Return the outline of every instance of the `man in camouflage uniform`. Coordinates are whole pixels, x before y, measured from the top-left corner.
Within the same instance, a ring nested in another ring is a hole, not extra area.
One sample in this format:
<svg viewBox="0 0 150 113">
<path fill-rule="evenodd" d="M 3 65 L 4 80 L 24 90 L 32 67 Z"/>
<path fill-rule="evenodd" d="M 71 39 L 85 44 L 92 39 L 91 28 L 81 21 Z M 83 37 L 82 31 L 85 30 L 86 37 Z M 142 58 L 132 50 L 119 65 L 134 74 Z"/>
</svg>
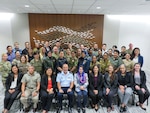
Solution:
<svg viewBox="0 0 150 113">
<path fill-rule="evenodd" d="M 70 60 L 68 62 L 69 71 L 73 73 L 76 73 L 77 69 L 78 59 L 77 60 L 75 51 L 72 51 L 71 54 Z"/>
<path fill-rule="evenodd" d="M 55 74 L 56 72 L 56 58 L 52 56 L 52 52 L 50 51 L 47 52 L 47 56 L 44 60 L 43 58 L 43 69 L 45 72 L 45 69 L 49 68 L 50 66 Z"/>
</svg>

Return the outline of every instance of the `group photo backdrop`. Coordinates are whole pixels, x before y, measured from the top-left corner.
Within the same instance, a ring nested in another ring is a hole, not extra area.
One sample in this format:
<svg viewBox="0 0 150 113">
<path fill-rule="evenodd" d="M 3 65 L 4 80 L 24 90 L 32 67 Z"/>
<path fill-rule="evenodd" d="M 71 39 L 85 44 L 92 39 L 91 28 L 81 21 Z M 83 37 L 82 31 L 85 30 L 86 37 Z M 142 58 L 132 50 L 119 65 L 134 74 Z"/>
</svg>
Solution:
<svg viewBox="0 0 150 113">
<path fill-rule="evenodd" d="M 97 43 L 99 47 L 101 47 L 103 38 L 103 31 L 104 15 L 85 15 L 67 14 L 29 14 L 29 22 L 30 38 L 31 46 L 34 47 L 35 43 L 45 44 L 44 43 L 45 41 L 49 41 L 52 45 L 53 44 L 57 41 L 59 41 L 64 44 L 71 43 L 75 46 L 79 46 L 81 44 L 88 47 L 93 46 L 94 43 Z"/>
</svg>

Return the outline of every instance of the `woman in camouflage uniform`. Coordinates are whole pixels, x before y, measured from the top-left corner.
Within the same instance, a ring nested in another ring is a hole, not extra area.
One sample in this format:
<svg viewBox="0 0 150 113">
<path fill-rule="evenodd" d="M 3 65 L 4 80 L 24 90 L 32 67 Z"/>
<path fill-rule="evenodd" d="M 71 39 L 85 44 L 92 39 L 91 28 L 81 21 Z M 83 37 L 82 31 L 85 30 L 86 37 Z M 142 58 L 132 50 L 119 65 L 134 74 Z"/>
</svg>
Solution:
<svg viewBox="0 0 150 113">
<path fill-rule="evenodd" d="M 0 63 L 0 71 L 2 78 L 2 82 L 5 88 L 5 83 L 8 76 L 9 71 L 10 73 L 11 67 L 11 63 L 8 61 L 7 60 L 8 57 L 6 53 L 2 54 L 2 61 Z"/>
</svg>

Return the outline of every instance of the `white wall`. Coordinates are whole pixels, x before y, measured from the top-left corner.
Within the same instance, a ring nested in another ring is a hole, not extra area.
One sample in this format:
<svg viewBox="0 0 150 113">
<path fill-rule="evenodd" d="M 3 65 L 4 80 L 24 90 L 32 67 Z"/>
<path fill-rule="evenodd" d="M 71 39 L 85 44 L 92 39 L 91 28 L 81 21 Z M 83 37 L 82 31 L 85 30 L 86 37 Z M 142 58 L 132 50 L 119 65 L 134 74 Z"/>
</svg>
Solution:
<svg viewBox="0 0 150 113">
<path fill-rule="evenodd" d="M 108 48 L 111 48 L 113 44 L 114 45 L 118 45 L 119 37 L 119 31 L 120 25 L 120 21 L 111 19 L 106 15 L 104 17 L 104 22 L 103 37 L 103 43 L 106 43 Z"/>
<path fill-rule="evenodd" d="M 19 42 L 20 46 L 20 48 L 24 49 L 24 42 L 29 41 L 30 41 L 29 34 L 29 29 L 28 14 L 13 14 L 13 16 L 9 18 L 4 18 L 0 18 L 0 61 L 1 59 L 1 55 L 2 53 L 6 53 L 6 49 L 7 45 L 12 45 L 12 47 L 15 41 Z M 2 17 L 1 13 L 0 12 L 1 17 Z"/>
<path fill-rule="evenodd" d="M 2 53 L 6 53 L 6 48 L 8 45 L 12 45 L 13 40 L 12 42 L 12 36 L 11 23 L 10 19 L 0 19 L 0 59 L 1 61 L 1 57 Z"/>
<path fill-rule="evenodd" d="M 13 18 L 11 19 L 12 33 L 13 42 L 19 42 L 20 46 L 20 48 L 24 48 L 24 42 L 29 41 L 30 41 L 29 30 L 29 29 L 28 14 L 14 14 Z"/>
<path fill-rule="evenodd" d="M 133 43 L 134 47 L 139 47 L 141 51 L 141 54 L 144 58 L 144 62 L 143 69 L 148 70 L 150 70 L 149 49 L 150 51 L 150 31 L 149 33 L 150 27 L 150 23 L 147 23 L 150 21 L 145 20 L 145 17 L 143 16 L 124 16 L 116 16 L 118 18 L 111 18 L 111 16 L 107 15 L 106 14 L 104 21 L 104 31 L 109 28 L 109 32 L 104 32 L 103 39 L 104 37 L 104 42 L 111 46 L 115 44 L 117 45 L 119 49 L 120 49 L 122 45 L 126 46 L 128 49 L 128 46 L 130 42 Z M 116 33 L 118 33 L 118 37 L 119 38 L 117 38 L 113 36 L 117 36 Z M 112 36 L 114 37 L 113 39 L 109 38 Z M 118 24 L 119 22 L 119 26 Z M 142 19 L 139 19 L 140 18 Z M 110 25 L 107 25 L 108 24 Z"/>
</svg>

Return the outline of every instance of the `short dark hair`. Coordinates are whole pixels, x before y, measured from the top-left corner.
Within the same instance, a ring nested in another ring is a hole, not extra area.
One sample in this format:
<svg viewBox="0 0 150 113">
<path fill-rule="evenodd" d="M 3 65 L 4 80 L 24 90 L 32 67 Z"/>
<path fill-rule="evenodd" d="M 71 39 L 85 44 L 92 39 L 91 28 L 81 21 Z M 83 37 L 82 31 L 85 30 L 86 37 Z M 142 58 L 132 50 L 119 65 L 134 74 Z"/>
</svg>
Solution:
<svg viewBox="0 0 150 113">
<path fill-rule="evenodd" d="M 9 45 L 5 48 L 8 49 L 9 47 L 13 47 L 10 45 Z"/>
<path fill-rule="evenodd" d="M 120 53 L 119 50 L 114 50 L 114 52 L 117 52 L 119 54 Z"/>
</svg>

